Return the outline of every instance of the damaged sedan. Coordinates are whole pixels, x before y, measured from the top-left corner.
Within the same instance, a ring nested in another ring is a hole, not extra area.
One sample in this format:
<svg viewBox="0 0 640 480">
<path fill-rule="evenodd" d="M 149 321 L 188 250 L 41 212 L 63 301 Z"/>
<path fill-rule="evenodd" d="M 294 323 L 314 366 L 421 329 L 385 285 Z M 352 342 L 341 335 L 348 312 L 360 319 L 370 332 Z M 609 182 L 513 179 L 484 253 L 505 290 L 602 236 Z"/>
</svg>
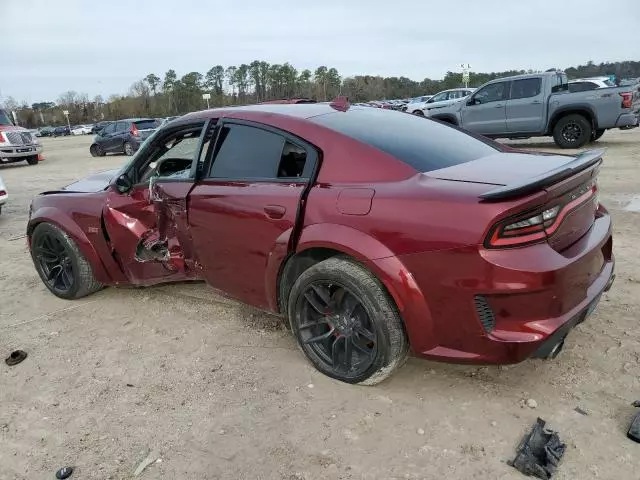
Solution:
<svg viewBox="0 0 640 480">
<path fill-rule="evenodd" d="M 532 357 L 556 357 L 572 328 L 586 319 L 615 278 L 610 216 L 598 199 L 597 178 L 603 151 L 589 151 L 576 156 L 520 152 L 437 121 L 388 110 L 351 106 L 344 98 L 330 103 L 268 104 L 194 112 L 166 124 L 151 135 L 121 170 L 94 175 L 60 190 L 42 193 L 32 201 L 27 232 L 31 255 L 40 278 L 52 293 L 64 299 L 80 298 L 106 286 L 143 285 L 199 279 L 243 302 L 285 316 L 305 356 L 320 372 L 347 383 L 375 384 L 392 374 L 411 352 L 416 356 L 441 361 L 491 364 L 516 363 Z"/>
</svg>

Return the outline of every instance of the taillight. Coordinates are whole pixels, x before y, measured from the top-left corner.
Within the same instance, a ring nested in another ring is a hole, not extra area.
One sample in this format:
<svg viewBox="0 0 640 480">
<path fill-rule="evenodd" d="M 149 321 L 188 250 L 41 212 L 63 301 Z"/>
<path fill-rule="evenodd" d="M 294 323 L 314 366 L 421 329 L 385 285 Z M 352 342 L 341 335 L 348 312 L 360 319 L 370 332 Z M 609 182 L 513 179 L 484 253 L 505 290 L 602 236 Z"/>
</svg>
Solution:
<svg viewBox="0 0 640 480">
<path fill-rule="evenodd" d="M 621 103 L 622 108 L 632 108 L 632 96 L 633 98 L 632 92 L 623 92 L 618 94 L 622 97 L 622 105 Z"/>
<path fill-rule="evenodd" d="M 131 135 L 135 136 L 139 136 L 139 132 L 135 124 L 132 124 L 130 131 Z"/>
<path fill-rule="evenodd" d="M 3 132 L 0 132 L 0 143 L 8 143 L 8 142 Z"/>
<path fill-rule="evenodd" d="M 587 183 L 558 200 L 558 204 L 550 208 L 534 210 L 508 218 L 497 223 L 492 227 L 485 241 L 485 248 L 513 248 L 543 242 L 557 230 L 566 216 L 589 200 L 593 199 L 597 202 L 597 183 L 593 181 Z"/>
<path fill-rule="evenodd" d="M 4 196 L 8 193 L 4 190 L 0 190 L 0 197 Z"/>
</svg>

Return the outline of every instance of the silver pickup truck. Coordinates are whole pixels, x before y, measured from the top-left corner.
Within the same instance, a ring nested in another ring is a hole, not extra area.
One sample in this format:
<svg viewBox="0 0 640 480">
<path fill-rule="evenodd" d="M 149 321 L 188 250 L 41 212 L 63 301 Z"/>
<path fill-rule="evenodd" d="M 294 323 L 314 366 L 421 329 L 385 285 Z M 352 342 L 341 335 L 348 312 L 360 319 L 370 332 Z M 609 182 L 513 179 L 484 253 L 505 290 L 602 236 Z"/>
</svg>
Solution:
<svg viewBox="0 0 640 480">
<path fill-rule="evenodd" d="M 608 128 L 632 128 L 638 126 L 640 111 L 640 86 L 612 87 L 572 93 L 568 92 L 568 79 L 563 72 L 554 71 L 537 74 L 521 75 L 493 80 L 480 87 L 471 96 L 439 111 L 430 117 L 451 123 L 470 131 L 494 138 L 525 138 L 541 136 L 552 136 L 560 148 L 578 148 L 601 137 Z"/>
</svg>

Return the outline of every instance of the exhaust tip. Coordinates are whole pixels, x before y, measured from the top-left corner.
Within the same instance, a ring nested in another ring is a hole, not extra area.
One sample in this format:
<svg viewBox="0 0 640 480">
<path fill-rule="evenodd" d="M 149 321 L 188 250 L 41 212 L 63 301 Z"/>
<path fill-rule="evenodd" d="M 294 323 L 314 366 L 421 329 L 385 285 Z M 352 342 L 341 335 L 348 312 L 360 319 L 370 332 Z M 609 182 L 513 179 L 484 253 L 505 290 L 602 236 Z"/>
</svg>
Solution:
<svg viewBox="0 0 640 480">
<path fill-rule="evenodd" d="M 551 360 L 555 359 L 560 353 L 562 351 L 564 344 L 565 339 L 564 338 L 561 340 L 553 346 L 546 357 L 546 359 Z"/>
</svg>

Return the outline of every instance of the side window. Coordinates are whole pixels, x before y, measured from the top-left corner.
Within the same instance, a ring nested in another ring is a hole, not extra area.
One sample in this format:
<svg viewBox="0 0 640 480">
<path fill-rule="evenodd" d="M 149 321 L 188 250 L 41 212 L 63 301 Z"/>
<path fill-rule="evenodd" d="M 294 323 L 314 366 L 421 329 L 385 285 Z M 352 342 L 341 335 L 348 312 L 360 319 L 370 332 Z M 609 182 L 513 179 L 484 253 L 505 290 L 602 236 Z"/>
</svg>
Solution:
<svg viewBox="0 0 640 480">
<path fill-rule="evenodd" d="M 475 103 L 479 103 L 483 104 L 487 103 L 500 101 L 503 100 L 506 82 L 499 82 L 488 85 L 477 92 L 474 97 Z"/>
<path fill-rule="evenodd" d="M 117 122 L 115 125 L 115 130 L 117 133 L 122 132 L 127 130 L 127 122 Z"/>
<path fill-rule="evenodd" d="M 115 132 L 115 123 L 111 123 L 102 129 L 101 133 L 104 134 L 111 134 Z"/>
<path fill-rule="evenodd" d="M 306 150 L 287 140 L 281 135 L 254 127 L 243 125 L 226 125 L 222 127 L 216 147 L 212 168 L 209 176 L 213 178 L 240 179 L 259 179 L 302 178 L 307 159 Z"/>
<path fill-rule="evenodd" d="M 431 98 L 432 103 L 433 102 L 437 102 L 446 100 L 448 95 L 448 92 L 443 92 L 439 94 L 438 94 Z"/>
<path fill-rule="evenodd" d="M 541 93 L 541 78 L 529 78 L 525 79 L 515 80 L 512 82 L 511 93 L 511 99 L 516 99 L 529 98 L 537 96 Z"/>
</svg>

